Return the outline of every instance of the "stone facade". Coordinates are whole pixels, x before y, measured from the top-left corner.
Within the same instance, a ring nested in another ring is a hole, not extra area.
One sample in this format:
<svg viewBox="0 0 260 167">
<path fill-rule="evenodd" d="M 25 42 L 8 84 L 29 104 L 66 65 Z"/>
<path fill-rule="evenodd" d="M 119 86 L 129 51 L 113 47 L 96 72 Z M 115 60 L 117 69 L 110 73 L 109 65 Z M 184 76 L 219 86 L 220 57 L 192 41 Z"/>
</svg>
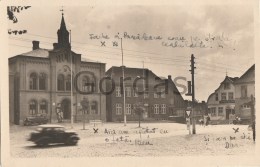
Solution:
<svg viewBox="0 0 260 167">
<path fill-rule="evenodd" d="M 236 115 L 237 115 L 242 118 L 240 119 L 250 120 L 251 118 L 251 111 L 252 105 L 251 107 L 252 96 L 254 99 L 255 95 L 255 65 L 252 65 L 235 83 L 235 105 Z"/>
<path fill-rule="evenodd" d="M 101 79 L 105 74 L 105 64 L 84 59 L 78 54 L 72 51 L 69 40 L 69 33 L 66 28 L 66 27 L 63 15 L 62 18 L 60 28 L 57 33 L 58 35 L 58 43 L 53 44 L 54 48 L 50 50 L 40 48 L 39 41 L 33 41 L 33 50 L 29 52 L 25 53 L 9 58 L 9 73 L 10 121 L 11 123 L 20 124 L 27 116 L 45 115 L 53 122 L 57 122 L 56 114 L 57 108 L 62 108 L 64 120 L 70 120 L 72 115 L 75 121 L 81 120 L 82 116 L 81 106 L 80 102 L 85 98 L 89 101 L 89 111 L 87 117 L 88 120 L 95 119 L 106 121 L 106 97 L 100 91 L 98 86 Z M 93 85 L 93 93 L 89 94 L 84 94 L 84 92 L 89 92 L 92 87 L 87 84 Z M 72 108 L 73 113 L 70 112 Z"/>
<path fill-rule="evenodd" d="M 235 117 L 235 89 L 234 82 L 239 78 L 233 78 L 226 76 L 223 82 L 221 82 L 219 87 L 215 90 L 215 92 L 210 95 L 207 101 L 208 108 L 208 112 L 211 120 L 233 120 Z"/>
<path fill-rule="evenodd" d="M 125 107 L 126 113 L 127 121 L 136 121 L 140 118 L 135 112 L 134 107 L 136 104 L 141 103 L 145 110 L 142 116 L 142 119 L 147 121 L 166 120 L 172 117 L 184 117 L 186 108 L 185 102 L 179 92 L 171 78 L 169 75 L 168 78 L 160 78 L 151 71 L 147 69 L 123 67 L 125 76 L 125 89 L 126 101 L 125 99 L 126 109 Z M 115 122 L 115 121 L 119 121 L 119 122 L 124 120 L 123 105 L 123 95 L 121 91 L 123 91 L 123 85 L 120 79 L 122 76 L 122 67 L 112 67 L 105 73 L 110 79 L 107 80 L 107 91 L 112 91 L 107 94 L 107 120 Z M 137 90 L 139 92 L 146 92 L 143 94 L 136 94 Z M 136 83 L 136 86 L 133 84 Z M 160 92 L 162 93 L 155 93 Z"/>
</svg>

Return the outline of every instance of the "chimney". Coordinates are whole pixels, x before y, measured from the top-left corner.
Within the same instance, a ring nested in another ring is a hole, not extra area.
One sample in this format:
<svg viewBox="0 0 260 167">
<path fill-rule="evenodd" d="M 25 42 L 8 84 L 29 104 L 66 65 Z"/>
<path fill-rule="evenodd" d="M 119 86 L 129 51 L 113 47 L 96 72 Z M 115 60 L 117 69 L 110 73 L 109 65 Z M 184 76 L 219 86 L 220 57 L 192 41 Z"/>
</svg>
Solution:
<svg viewBox="0 0 260 167">
<path fill-rule="evenodd" d="M 33 46 L 33 50 L 39 49 L 40 48 L 39 45 L 40 42 L 38 41 L 32 41 Z"/>
<path fill-rule="evenodd" d="M 172 80 L 171 75 L 168 75 L 168 80 Z"/>
<path fill-rule="evenodd" d="M 54 49 L 58 49 L 58 43 L 53 43 L 53 47 Z"/>
</svg>

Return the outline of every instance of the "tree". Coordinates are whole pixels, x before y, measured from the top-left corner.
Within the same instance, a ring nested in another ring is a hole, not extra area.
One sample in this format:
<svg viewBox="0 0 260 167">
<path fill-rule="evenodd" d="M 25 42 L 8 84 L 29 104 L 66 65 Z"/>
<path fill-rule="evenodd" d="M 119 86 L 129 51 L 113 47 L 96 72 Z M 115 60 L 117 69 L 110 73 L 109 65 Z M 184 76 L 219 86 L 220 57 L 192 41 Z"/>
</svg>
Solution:
<svg viewBox="0 0 260 167">
<path fill-rule="evenodd" d="M 88 114 L 89 108 L 89 101 L 84 97 L 82 101 L 81 102 L 82 109 L 83 113 L 83 128 L 85 131 L 85 126 L 86 116 L 84 115 Z"/>
<path fill-rule="evenodd" d="M 141 116 L 142 116 L 145 110 L 145 109 L 142 105 L 141 103 L 138 103 L 134 105 L 134 110 L 137 115 L 138 115 L 139 119 L 139 128 L 140 126 L 141 120 Z"/>
</svg>

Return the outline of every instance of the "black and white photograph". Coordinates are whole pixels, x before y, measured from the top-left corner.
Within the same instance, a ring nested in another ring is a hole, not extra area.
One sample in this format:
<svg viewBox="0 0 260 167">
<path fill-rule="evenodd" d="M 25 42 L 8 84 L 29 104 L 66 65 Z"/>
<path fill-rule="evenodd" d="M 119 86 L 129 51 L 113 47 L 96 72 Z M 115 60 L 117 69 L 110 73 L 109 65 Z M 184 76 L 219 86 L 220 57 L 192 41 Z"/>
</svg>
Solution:
<svg viewBox="0 0 260 167">
<path fill-rule="evenodd" d="M 93 166 L 235 166 L 259 166 L 260 162 L 256 158 L 259 153 L 257 126 L 258 119 L 257 78 L 256 64 L 259 57 L 259 1 L 251 1 L 210 2 L 202 1 L 187 3 L 163 1 L 162 3 L 121 2 L 109 3 L 91 2 L 80 5 L 63 2 L 50 4 L 22 3 L 14 7 L 14 3 L 0 2 L 2 11 L 1 22 L 5 22 L 1 30 L 4 51 L 1 60 L 2 71 L 1 76 L 1 162 L 3 166 L 33 166 L 32 162 L 38 166 L 58 166 L 65 165 L 84 166 L 84 161 Z"/>
</svg>

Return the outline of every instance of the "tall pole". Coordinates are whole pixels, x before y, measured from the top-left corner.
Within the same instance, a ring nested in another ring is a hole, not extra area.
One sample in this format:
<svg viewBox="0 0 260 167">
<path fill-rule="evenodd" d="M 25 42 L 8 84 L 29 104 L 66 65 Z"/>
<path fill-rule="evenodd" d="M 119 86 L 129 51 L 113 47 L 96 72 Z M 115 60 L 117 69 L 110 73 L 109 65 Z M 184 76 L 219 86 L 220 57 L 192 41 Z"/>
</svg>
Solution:
<svg viewBox="0 0 260 167">
<path fill-rule="evenodd" d="M 125 103 L 126 100 L 125 95 L 125 89 L 124 74 L 124 70 L 123 55 L 123 50 L 122 41 L 122 37 L 121 39 L 121 45 L 122 59 L 122 72 L 123 82 L 122 80 L 123 84 L 123 106 L 124 120 L 124 126 L 126 126 L 126 118 Z"/>
<path fill-rule="evenodd" d="M 73 116 L 73 88 L 72 84 L 73 80 L 72 79 L 73 79 L 72 64 L 72 60 L 71 47 L 72 47 L 71 44 L 71 29 L 70 31 L 70 49 L 69 54 L 70 52 L 71 64 L 70 62 L 71 68 L 70 67 L 71 71 L 71 83 L 70 82 L 71 90 L 71 128 L 73 128 L 73 119 L 74 121 Z"/>
<path fill-rule="evenodd" d="M 194 74 L 194 69 L 197 67 L 194 67 L 195 62 L 194 61 L 195 58 L 193 54 L 191 56 L 191 68 L 192 84 L 192 134 L 196 134 L 196 125 L 195 112 L 194 114 L 195 110 L 194 108 L 195 106 L 195 89 Z"/>
<path fill-rule="evenodd" d="M 144 93 L 142 101 L 143 101 L 143 107 L 144 111 L 143 111 L 145 114 L 145 105 L 144 107 L 145 99 L 145 87 L 144 74 L 145 76 L 144 71 L 144 61 L 142 61 L 143 67 L 143 91 Z M 148 113 L 147 114 L 148 116 Z"/>
</svg>

